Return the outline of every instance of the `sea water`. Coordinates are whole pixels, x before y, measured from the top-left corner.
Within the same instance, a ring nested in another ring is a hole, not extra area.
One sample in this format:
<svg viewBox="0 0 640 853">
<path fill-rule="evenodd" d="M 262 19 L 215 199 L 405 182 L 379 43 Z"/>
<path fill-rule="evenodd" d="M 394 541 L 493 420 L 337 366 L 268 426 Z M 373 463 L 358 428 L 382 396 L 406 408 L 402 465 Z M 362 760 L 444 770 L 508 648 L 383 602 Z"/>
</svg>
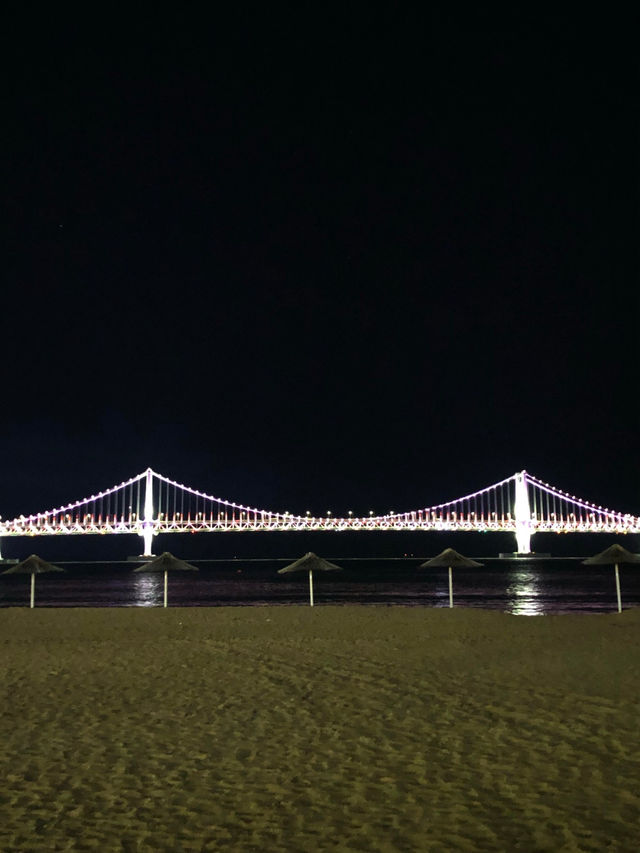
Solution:
<svg viewBox="0 0 640 853">
<path fill-rule="evenodd" d="M 614 566 L 584 566 L 579 559 L 517 560 L 482 558 L 481 568 L 453 570 L 453 606 L 490 609 L 521 615 L 614 612 L 617 608 Z M 169 606 L 247 606 L 305 604 L 309 599 L 307 572 L 279 575 L 277 571 L 297 556 L 286 558 L 252 558 L 192 561 L 199 571 L 171 572 L 168 581 Z M 448 569 L 419 569 L 420 558 L 360 558 L 323 555 L 342 567 L 342 572 L 313 573 L 315 605 L 395 605 L 429 607 L 449 607 Z M 79 561 L 56 561 L 66 572 L 36 575 L 35 606 L 45 607 L 162 606 L 164 574 L 132 571 L 141 563 L 129 561 Z M 28 605 L 30 576 L 8 575 L 0 577 L 0 607 Z M 640 607 L 640 570 L 636 565 L 621 566 L 620 573 L 623 608 Z"/>
</svg>

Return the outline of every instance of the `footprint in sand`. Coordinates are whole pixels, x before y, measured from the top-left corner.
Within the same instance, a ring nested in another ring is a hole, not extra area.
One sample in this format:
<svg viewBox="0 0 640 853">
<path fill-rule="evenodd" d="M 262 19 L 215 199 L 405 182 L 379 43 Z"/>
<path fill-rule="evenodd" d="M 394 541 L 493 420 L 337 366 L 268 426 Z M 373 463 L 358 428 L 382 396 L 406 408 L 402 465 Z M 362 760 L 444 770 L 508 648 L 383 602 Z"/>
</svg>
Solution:
<svg viewBox="0 0 640 853">
<path fill-rule="evenodd" d="M 239 748 L 235 754 L 236 759 L 241 762 L 244 763 L 251 761 L 254 755 L 254 751 L 250 749 L 244 748 Z"/>
</svg>

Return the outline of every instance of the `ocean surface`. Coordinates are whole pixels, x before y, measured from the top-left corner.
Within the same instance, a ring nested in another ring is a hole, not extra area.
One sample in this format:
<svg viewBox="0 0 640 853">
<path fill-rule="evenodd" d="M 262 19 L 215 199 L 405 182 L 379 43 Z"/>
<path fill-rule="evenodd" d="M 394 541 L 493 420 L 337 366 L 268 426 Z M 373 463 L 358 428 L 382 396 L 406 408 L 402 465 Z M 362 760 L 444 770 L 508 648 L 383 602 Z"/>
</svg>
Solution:
<svg viewBox="0 0 640 853">
<path fill-rule="evenodd" d="M 454 606 L 491 609 L 522 615 L 611 612 L 617 610 L 614 566 L 585 566 L 577 559 L 502 560 L 481 558 L 484 565 L 479 569 L 453 570 Z M 170 573 L 168 584 L 169 606 L 249 606 L 303 604 L 309 602 L 307 573 L 279 575 L 277 570 L 296 558 L 243 558 L 216 560 L 192 560 L 200 571 Z M 395 605 L 429 607 L 448 607 L 448 574 L 446 569 L 430 570 L 417 568 L 421 560 L 415 558 L 359 558 L 326 556 L 342 567 L 343 572 L 313 573 L 315 605 Z M 35 593 L 36 607 L 140 607 L 163 606 L 163 574 L 133 572 L 139 563 L 128 561 L 56 561 L 66 572 L 37 575 Z M 0 607 L 28 605 L 30 577 L 26 575 L 0 575 Z M 623 608 L 640 607 L 640 568 L 630 565 L 620 567 Z"/>
</svg>

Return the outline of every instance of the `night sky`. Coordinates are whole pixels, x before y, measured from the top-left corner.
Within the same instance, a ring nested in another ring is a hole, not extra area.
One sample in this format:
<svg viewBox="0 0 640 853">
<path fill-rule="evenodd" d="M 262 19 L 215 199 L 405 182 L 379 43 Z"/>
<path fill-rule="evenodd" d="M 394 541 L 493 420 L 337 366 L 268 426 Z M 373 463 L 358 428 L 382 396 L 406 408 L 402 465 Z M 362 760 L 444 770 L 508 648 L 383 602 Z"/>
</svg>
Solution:
<svg viewBox="0 0 640 853">
<path fill-rule="evenodd" d="M 638 442 L 638 150 L 637 69 L 631 48 L 588 44 L 579 36 L 442 30 L 399 17 L 370 29 L 325 21 L 321 30 L 300 19 L 281 24 L 239 20 L 225 27 L 174 18 L 149 22 L 122 38 L 90 25 L 17 41 L 12 50 L 3 136 L 4 162 L 0 512 L 4 517 L 44 510 L 88 495 L 152 467 L 167 476 L 226 499 L 262 508 L 312 514 L 409 510 L 457 497 L 525 469 L 562 489 L 623 512 L 640 513 Z"/>
</svg>

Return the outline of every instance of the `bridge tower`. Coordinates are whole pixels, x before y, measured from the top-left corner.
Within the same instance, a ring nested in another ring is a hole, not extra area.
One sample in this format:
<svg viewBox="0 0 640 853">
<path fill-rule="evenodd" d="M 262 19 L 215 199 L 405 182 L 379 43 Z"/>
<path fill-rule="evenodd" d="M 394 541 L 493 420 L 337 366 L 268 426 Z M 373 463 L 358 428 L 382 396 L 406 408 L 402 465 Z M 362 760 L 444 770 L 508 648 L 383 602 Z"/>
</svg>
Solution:
<svg viewBox="0 0 640 853">
<path fill-rule="evenodd" d="M 531 514 L 526 475 L 526 471 L 524 470 L 515 475 L 515 533 L 518 553 L 526 554 L 531 553 L 530 541 L 532 536 L 531 525 Z"/>
<path fill-rule="evenodd" d="M 153 524 L 154 515 L 153 498 L 153 471 L 149 467 L 146 472 L 145 491 L 144 516 L 141 535 L 143 539 L 144 545 L 143 556 L 153 556 L 152 547 L 152 542 L 154 533 Z"/>
</svg>

